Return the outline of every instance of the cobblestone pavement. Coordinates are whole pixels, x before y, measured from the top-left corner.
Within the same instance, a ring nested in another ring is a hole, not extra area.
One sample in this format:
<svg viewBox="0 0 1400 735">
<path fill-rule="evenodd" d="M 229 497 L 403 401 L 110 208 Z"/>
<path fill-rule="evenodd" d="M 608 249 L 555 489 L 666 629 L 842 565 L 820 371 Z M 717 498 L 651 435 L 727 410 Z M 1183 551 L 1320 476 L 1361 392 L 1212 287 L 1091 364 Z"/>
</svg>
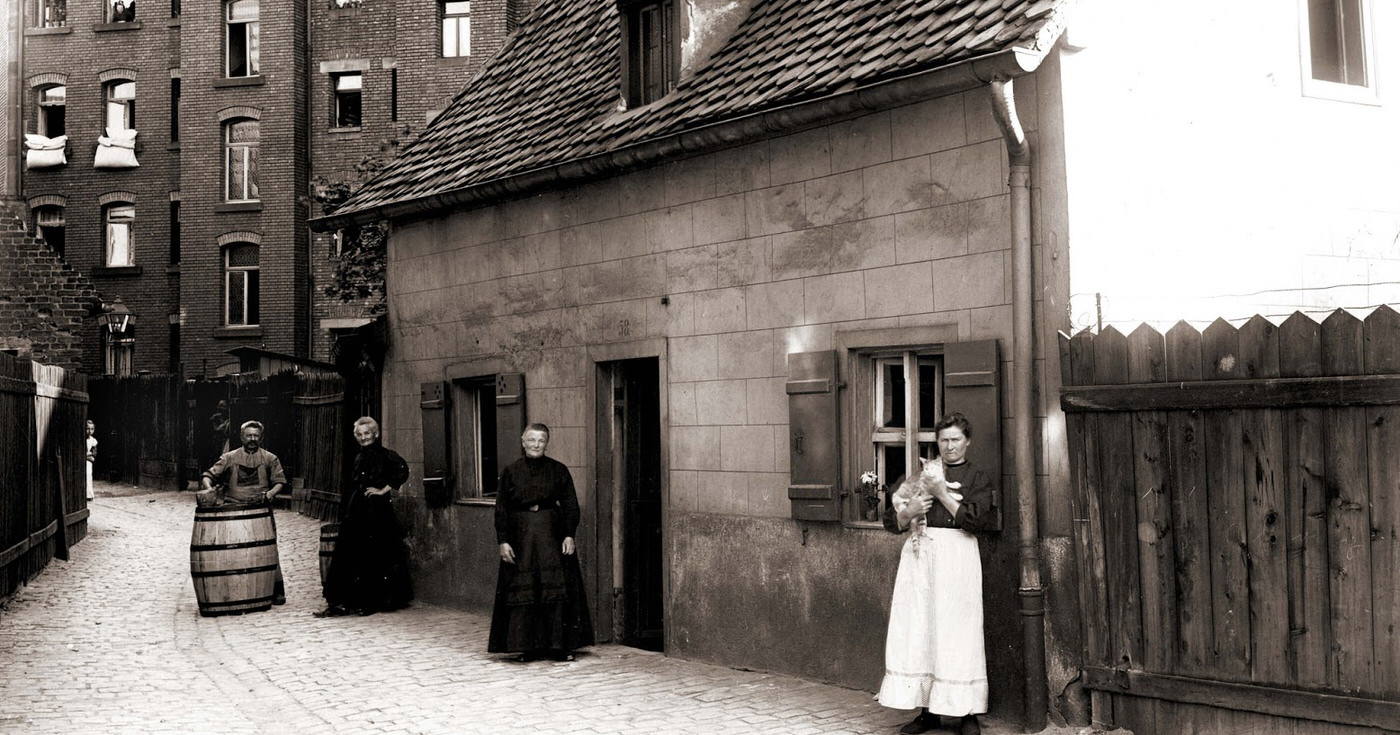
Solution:
<svg viewBox="0 0 1400 735">
<path fill-rule="evenodd" d="M 99 486 L 87 539 L 73 548 L 70 562 L 55 560 L 42 575 L 20 590 L 0 614 L 0 733 L 247 735 L 534 733 L 755 733 L 793 735 L 824 733 L 894 733 L 910 715 L 880 707 L 869 693 L 768 674 L 737 671 L 613 645 L 598 645 L 571 663 L 515 663 L 485 652 L 489 620 L 479 615 L 418 603 L 406 610 L 366 617 L 314 618 L 310 612 L 320 608 L 317 520 L 278 510 L 279 542 L 289 604 L 253 615 L 200 618 L 189 574 L 189 539 L 194 505 L 190 494 Z M 1018 729 L 991 721 L 987 733 L 1012 733 Z"/>
</svg>

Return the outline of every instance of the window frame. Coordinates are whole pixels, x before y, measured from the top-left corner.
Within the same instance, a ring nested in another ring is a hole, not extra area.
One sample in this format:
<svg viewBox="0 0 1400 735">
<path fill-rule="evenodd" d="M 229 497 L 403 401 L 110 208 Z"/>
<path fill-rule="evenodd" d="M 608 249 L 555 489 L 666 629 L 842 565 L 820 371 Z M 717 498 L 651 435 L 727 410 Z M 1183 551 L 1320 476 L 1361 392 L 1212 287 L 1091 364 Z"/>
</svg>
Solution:
<svg viewBox="0 0 1400 735">
<path fill-rule="evenodd" d="M 223 322 L 225 327 L 234 328 L 245 328 L 261 326 L 260 315 L 260 271 L 261 249 L 258 243 L 240 241 L 227 243 L 222 249 L 223 291 Z M 242 285 L 241 322 L 233 322 L 232 316 L 234 301 L 233 283 L 236 276 L 242 276 Z M 252 265 L 232 265 L 231 256 L 236 249 L 251 249 L 256 257 L 256 263 Z"/>
<path fill-rule="evenodd" d="M 135 236 L 136 208 L 134 202 L 124 201 L 115 201 L 102 206 L 103 236 L 103 266 L 109 268 L 131 267 L 136 265 L 135 252 L 136 240 Z M 126 262 L 115 262 L 113 256 L 115 235 L 124 228 L 126 244 Z M 123 214 L 129 210 L 129 216 L 120 216 L 119 212 Z"/>
<path fill-rule="evenodd" d="M 904 474 L 890 469 L 889 456 L 890 449 L 901 448 L 904 471 L 918 464 L 917 459 L 937 457 L 936 435 L 931 426 L 947 411 L 944 396 L 946 381 L 942 344 L 852 348 L 848 353 L 852 387 L 851 428 L 847 435 L 853 461 L 853 474 L 856 479 L 866 471 L 876 471 L 880 485 L 892 491 L 892 484 Z M 846 523 L 880 525 L 886 507 L 888 492 L 879 494 L 873 518 L 865 516 L 862 496 L 852 491 L 843 502 L 842 517 Z M 889 372 L 883 367 L 896 365 L 906 377 L 900 409 L 905 427 L 890 425 L 886 410 L 892 390 L 888 382 Z M 920 398 L 926 393 L 920 367 L 933 371 L 932 421 L 922 414 Z M 914 433 L 916 442 L 910 447 L 907 428 L 912 420 L 919 424 Z M 849 486 L 858 489 L 858 480 Z"/>
<path fill-rule="evenodd" d="M 135 80 L 129 79 L 113 79 L 104 83 L 103 88 L 104 109 L 103 121 L 105 130 L 115 130 L 132 131 L 136 130 L 136 112 L 137 86 Z M 120 116 L 121 127 L 112 126 L 114 115 Z M 129 86 L 130 95 L 126 97 L 118 96 L 121 90 Z"/>
<path fill-rule="evenodd" d="M 51 84 L 35 89 L 36 101 L 35 132 L 40 135 L 50 138 L 66 135 L 66 84 Z M 51 130 L 51 121 L 50 116 L 55 109 L 60 110 L 58 114 L 61 119 L 63 130 L 55 132 Z M 62 101 L 46 100 L 46 95 L 56 89 L 64 90 Z"/>
<path fill-rule="evenodd" d="M 455 478 L 454 500 L 458 502 L 495 502 L 498 489 L 495 485 L 495 479 L 504 468 L 496 466 L 501 438 L 497 430 L 496 386 L 498 374 L 481 375 L 452 379 L 451 384 L 451 431 L 454 438 L 451 460 Z"/>
<path fill-rule="evenodd" d="M 361 127 L 363 116 L 363 91 L 364 75 L 362 71 L 331 73 L 332 105 L 332 124 L 334 128 L 341 129 L 348 128 L 352 129 Z M 349 83 L 352 78 L 356 81 L 353 89 L 342 89 L 342 83 Z M 347 122 L 347 117 L 352 111 L 353 106 L 353 122 Z M 353 98 L 353 105 L 349 104 Z"/>
<path fill-rule="evenodd" d="M 1338 3 L 1355 2 L 1359 17 L 1359 41 L 1363 47 L 1360 57 L 1365 81 L 1361 85 L 1316 78 L 1313 64 L 1314 38 L 1311 16 L 1312 3 L 1320 0 L 1298 0 L 1299 18 L 1301 79 L 1303 96 L 1374 105 L 1380 104 L 1374 35 L 1372 4 L 1371 0 L 1333 0 Z M 1343 44 L 1348 39 L 1342 37 Z"/>
<path fill-rule="evenodd" d="M 629 108 L 641 107 L 663 98 L 674 90 L 679 80 L 680 57 L 679 26 L 675 0 L 635 0 L 619 3 L 622 32 L 621 55 L 622 85 Z M 654 35 L 648 34 L 648 19 L 643 15 L 651 11 L 656 12 L 651 21 L 660 20 L 659 28 L 655 28 L 657 52 L 656 58 L 650 58 L 645 49 Z M 655 85 L 648 85 L 646 77 L 649 69 L 654 69 L 659 62 L 660 72 Z"/>
<path fill-rule="evenodd" d="M 102 349 L 104 366 L 104 375 L 111 376 L 128 376 L 134 374 L 134 349 L 136 341 L 135 326 L 131 325 L 118 335 L 111 333 L 105 328 L 101 328 Z"/>
<path fill-rule="evenodd" d="M 37 0 L 35 18 L 38 22 L 36 27 L 43 28 L 60 28 L 67 27 L 67 0 Z"/>
<path fill-rule="evenodd" d="M 260 141 L 261 137 L 260 120 L 248 117 L 226 119 L 223 124 L 224 163 L 223 170 L 224 184 L 223 189 L 224 201 L 228 203 L 260 202 L 260 186 L 257 180 L 260 169 Z M 251 124 L 257 133 L 255 139 L 236 142 L 232 140 L 234 128 L 245 123 Z M 235 198 L 233 189 L 234 155 L 235 150 L 240 151 L 239 158 L 243 176 L 240 197 Z"/>
<path fill-rule="evenodd" d="M 179 125 L 179 109 L 182 92 L 182 86 L 181 77 L 174 76 L 170 77 L 170 121 L 169 142 L 176 145 L 180 142 Z"/>
<path fill-rule="evenodd" d="M 55 204 L 44 204 L 33 207 L 31 211 L 34 224 L 35 235 L 40 237 L 61 257 L 65 257 L 66 251 L 66 209 L 63 205 Z M 51 236 L 57 234 L 57 245 Z"/>
<path fill-rule="evenodd" d="M 234 79 L 250 78 L 260 76 L 260 0 L 228 0 L 224 3 L 225 39 L 225 78 Z M 234 8 L 239 5 L 254 7 L 255 13 L 252 18 L 234 19 Z M 235 38 L 239 41 L 237 47 L 242 50 L 243 73 L 235 73 L 234 62 Z"/>
<path fill-rule="evenodd" d="M 443 58 L 466 58 L 471 56 L 471 15 L 470 0 L 439 0 L 439 20 L 440 52 Z M 449 54 L 448 33 L 449 26 L 453 28 L 453 37 L 456 41 Z M 451 12 L 448 7 L 466 5 L 466 12 Z"/>
</svg>

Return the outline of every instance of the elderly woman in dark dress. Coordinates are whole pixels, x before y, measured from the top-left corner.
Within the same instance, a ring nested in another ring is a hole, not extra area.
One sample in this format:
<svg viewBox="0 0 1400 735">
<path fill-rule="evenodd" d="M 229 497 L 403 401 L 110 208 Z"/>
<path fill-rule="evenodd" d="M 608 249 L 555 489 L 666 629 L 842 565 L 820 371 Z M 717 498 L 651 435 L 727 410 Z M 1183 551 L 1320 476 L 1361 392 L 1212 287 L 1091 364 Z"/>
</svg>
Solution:
<svg viewBox="0 0 1400 735">
<path fill-rule="evenodd" d="M 594 643 L 576 548 L 575 537 L 581 514 L 571 475 L 564 464 L 545 456 L 550 430 L 543 424 L 531 423 L 521 436 L 525 456 L 505 468 L 500 477 L 495 512 L 495 525 L 501 560 L 488 647 L 489 652 L 518 652 L 522 661 L 546 657 L 562 661 L 573 660 L 573 651 Z"/>
<path fill-rule="evenodd" d="M 412 600 L 412 590 L 408 558 L 403 534 L 391 503 L 391 494 L 408 479 L 409 470 L 405 461 L 396 453 L 382 446 L 378 423 L 368 416 L 355 421 L 354 435 L 360 449 L 354 461 L 353 472 L 342 493 L 340 508 L 340 530 L 327 575 L 324 592 L 328 607 L 314 614 L 319 617 L 353 614 L 365 615 L 402 608 Z"/>
</svg>

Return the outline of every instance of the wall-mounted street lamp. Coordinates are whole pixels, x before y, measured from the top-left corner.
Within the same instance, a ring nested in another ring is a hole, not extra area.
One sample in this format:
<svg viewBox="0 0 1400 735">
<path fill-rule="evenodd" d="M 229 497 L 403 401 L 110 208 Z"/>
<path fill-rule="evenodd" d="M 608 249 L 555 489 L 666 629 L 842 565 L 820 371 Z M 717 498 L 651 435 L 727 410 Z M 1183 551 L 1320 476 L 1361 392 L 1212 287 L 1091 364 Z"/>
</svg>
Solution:
<svg viewBox="0 0 1400 735">
<path fill-rule="evenodd" d="M 126 332 L 129 326 L 135 326 L 136 314 L 125 305 L 121 297 L 116 297 L 111 304 L 103 304 L 103 312 L 97 315 L 98 324 L 107 331 L 109 335 L 116 336 Z"/>
</svg>

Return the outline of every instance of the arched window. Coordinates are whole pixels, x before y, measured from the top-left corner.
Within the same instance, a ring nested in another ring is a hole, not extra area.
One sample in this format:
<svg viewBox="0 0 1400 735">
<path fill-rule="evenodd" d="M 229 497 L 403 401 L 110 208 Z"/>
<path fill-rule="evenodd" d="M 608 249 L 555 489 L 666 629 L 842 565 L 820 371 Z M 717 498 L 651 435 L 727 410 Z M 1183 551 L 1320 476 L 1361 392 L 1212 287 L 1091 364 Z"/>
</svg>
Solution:
<svg viewBox="0 0 1400 735">
<path fill-rule="evenodd" d="M 110 267 L 122 267 L 134 265 L 134 227 L 136 212 L 134 204 L 126 202 L 116 202 L 103 207 L 103 216 L 105 227 L 105 266 Z"/>
<path fill-rule="evenodd" d="M 230 326 L 255 326 L 259 324 L 260 281 L 259 246 L 251 243 L 233 243 L 224 248 L 225 325 Z"/>
<path fill-rule="evenodd" d="M 35 207 L 33 211 L 36 232 L 60 257 L 64 256 L 66 249 L 66 224 L 64 207 L 50 204 Z"/>
<path fill-rule="evenodd" d="M 236 119 L 225 122 L 225 201 L 255 201 L 259 199 L 259 188 L 258 183 L 260 130 L 259 121 L 250 119 Z"/>
<path fill-rule="evenodd" d="M 106 103 L 105 124 L 109 133 L 113 131 L 126 131 L 135 130 L 136 85 L 134 81 L 128 80 L 114 80 L 104 84 L 104 95 Z"/>
<path fill-rule="evenodd" d="M 49 138 L 55 138 L 66 134 L 66 85 L 53 85 L 37 89 L 37 102 L 36 133 Z"/>
<path fill-rule="evenodd" d="M 233 0 L 226 5 L 227 43 L 227 75 L 229 78 L 255 76 L 259 74 L 259 17 L 260 13 L 258 0 Z"/>
</svg>

